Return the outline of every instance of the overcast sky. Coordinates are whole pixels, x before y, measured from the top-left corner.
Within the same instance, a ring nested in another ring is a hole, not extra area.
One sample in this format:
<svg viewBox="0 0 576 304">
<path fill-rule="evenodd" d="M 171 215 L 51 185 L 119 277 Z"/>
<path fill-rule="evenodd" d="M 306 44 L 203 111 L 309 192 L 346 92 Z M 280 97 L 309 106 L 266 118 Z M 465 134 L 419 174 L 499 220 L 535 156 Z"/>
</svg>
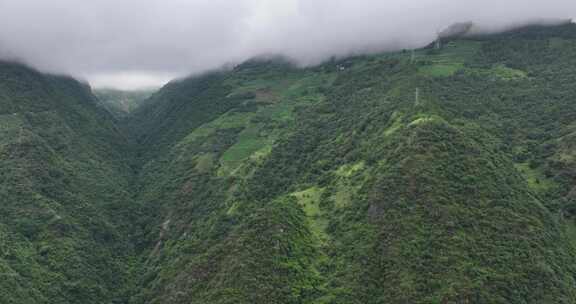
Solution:
<svg viewBox="0 0 576 304">
<path fill-rule="evenodd" d="M 107 86 L 128 89 L 159 85 L 175 77 L 197 73 L 229 63 L 238 62 L 260 54 L 283 54 L 296 60 L 301 64 L 314 64 L 334 55 L 340 56 L 367 50 L 385 50 L 420 46 L 431 41 L 439 30 L 457 21 L 473 21 L 487 27 L 498 27 L 535 18 L 571 18 L 576 16 L 576 0 L 247 0 L 0 0 L 0 57 L 18 58 L 44 71 L 70 74 L 87 80 L 95 87 Z"/>
</svg>

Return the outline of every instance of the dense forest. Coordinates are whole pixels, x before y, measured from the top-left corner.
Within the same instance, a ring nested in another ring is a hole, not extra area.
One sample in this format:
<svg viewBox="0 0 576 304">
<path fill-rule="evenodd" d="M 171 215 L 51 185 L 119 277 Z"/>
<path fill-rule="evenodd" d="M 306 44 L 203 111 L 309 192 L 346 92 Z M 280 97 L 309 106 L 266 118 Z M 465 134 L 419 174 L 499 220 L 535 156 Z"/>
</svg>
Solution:
<svg viewBox="0 0 576 304">
<path fill-rule="evenodd" d="M 133 95 L 129 114 L 111 111 L 110 102 L 120 94 L 93 94 L 89 87 L 70 78 L 43 74 L 19 64 L 0 62 L 0 303 L 113 303 L 117 304 L 264 303 L 325 304 L 436 303 L 576 303 L 576 23 L 553 26 L 529 26 L 498 34 L 473 36 L 449 36 L 422 49 L 334 59 L 314 67 L 300 68 L 281 58 L 254 59 L 234 67 L 172 82 L 150 96 Z"/>
</svg>

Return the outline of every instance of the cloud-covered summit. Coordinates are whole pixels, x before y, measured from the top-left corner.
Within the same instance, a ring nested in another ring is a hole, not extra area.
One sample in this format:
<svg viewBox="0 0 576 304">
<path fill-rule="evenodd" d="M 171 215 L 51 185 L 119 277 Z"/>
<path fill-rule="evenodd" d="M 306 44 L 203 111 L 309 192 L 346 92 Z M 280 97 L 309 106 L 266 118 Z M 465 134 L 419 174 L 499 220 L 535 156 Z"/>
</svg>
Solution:
<svg viewBox="0 0 576 304">
<path fill-rule="evenodd" d="M 537 1 L 533 0 L 472 0 L 468 1 L 454 0 L 167 0 L 108 0 L 88 1 L 66 0 L 0 0 L 0 57 L 17 58 L 45 71 L 70 74 L 87 79 L 97 86 L 132 88 L 159 84 L 177 76 L 200 72 L 232 62 L 237 62 L 262 54 L 283 54 L 304 65 L 317 63 L 329 57 L 368 51 L 407 48 L 421 46 L 433 40 L 437 33 L 454 22 L 470 20 L 488 29 L 495 29 L 536 18 L 570 18 L 576 15 L 576 0 Z"/>
</svg>

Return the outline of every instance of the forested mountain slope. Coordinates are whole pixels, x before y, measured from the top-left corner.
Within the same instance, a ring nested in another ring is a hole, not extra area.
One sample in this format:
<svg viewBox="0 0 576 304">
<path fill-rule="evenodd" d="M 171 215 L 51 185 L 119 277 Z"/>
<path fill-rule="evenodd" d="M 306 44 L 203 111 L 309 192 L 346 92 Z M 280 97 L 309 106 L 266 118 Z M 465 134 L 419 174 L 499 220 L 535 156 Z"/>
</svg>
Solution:
<svg viewBox="0 0 576 304">
<path fill-rule="evenodd" d="M 154 96 L 155 100 L 135 114 L 132 123 L 140 143 L 142 168 L 137 199 L 148 207 L 142 272 L 135 303 L 574 303 L 576 295 L 572 208 L 574 169 L 572 143 L 576 102 L 576 29 L 574 23 L 553 27 L 529 27 L 498 35 L 445 39 L 441 49 L 428 48 L 411 52 L 356 57 L 299 70 L 276 60 L 253 60 L 233 69 L 170 84 Z"/>
<path fill-rule="evenodd" d="M 552 27 L 532 26 L 496 35 L 444 38 L 441 47 L 332 60 L 316 67 L 296 68 L 279 58 L 252 60 L 230 69 L 172 82 L 149 98 L 125 120 L 117 122 L 96 103 L 87 89 L 71 79 L 42 75 L 17 65 L 0 65 L 1 198 L 0 236 L 0 265 L 8 280 L 0 280 L 0 298 L 8 303 L 472 303 L 576 303 L 576 187 L 576 141 L 576 24 L 566 24 Z"/>
<path fill-rule="evenodd" d="M 99 108 L 88 87 L 70 78 L 44 75 L 18 64 L 0 62 L 0 303 L 113 303 L 114 299 L 122 299 L 120 287 L 125 286 L 128 271 L 127 262 L 131 249 L 128 234 L 127 216 L 134 206 L 129 189 L 131 172 L 127 166 L 126 140 L 119 132 L 108 113 Z"/>
</svg>

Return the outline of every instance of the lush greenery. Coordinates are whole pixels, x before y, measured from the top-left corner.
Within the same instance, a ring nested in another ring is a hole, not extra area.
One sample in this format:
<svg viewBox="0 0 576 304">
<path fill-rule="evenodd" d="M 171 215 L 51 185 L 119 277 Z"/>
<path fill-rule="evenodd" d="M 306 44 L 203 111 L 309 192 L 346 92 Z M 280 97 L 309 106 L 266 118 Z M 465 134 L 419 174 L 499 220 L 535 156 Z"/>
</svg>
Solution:
<svg viewBox="0 0 576 304">
<path fill-rule="evenodd" d="M 170 83 L 119 122 L 101 108 L 86 88 L 70 79 L 42 75 L 13 63 L 0 65 L 0 162 L 0 194 L 7 199 L 0 202 L 0 270 L 7 280 L 0 280 L 0 298 L 8 303 L 381 303 L 576 303 L 576 152 L 576 87 L 576 24 L 549 27 L 532 26 L 496 35 L 444 39 L 442 48 L 371 55 L 331 61 L 301 70 L 278 58 L 249 61 L 236 67 Z"/>
<path fill-rule="evenodd" d="M 0 286 L 0 303 L 121 303 L 128 276 L 128 260 L 132 253 L 129 222 L 134 206 L 131 191 L 132 173 L 125 160 L 129 157 L 126 142 L 107 112 L 98 106 L 88 88 L 72 79 L 41 74 L 23 66 L 9 63 L 0 63 Z"/>
</svg>

